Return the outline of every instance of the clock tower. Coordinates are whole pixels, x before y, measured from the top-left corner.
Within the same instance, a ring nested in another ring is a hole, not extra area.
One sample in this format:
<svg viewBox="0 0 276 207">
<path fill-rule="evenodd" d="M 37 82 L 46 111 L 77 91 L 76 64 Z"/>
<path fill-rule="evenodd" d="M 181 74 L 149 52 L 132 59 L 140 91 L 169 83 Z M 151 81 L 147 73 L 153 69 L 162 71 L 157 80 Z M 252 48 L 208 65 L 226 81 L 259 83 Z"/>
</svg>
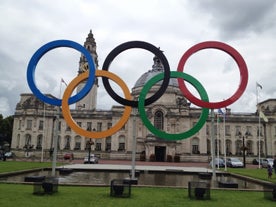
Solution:
<svg viewBox="0 0 276 207">
<path fill-rule="evenodd" d="M 76 109 L 79 110 L 83 110 L 81 109 L 88 110 L 95 110 L 96 108 L 97 90 L 98 84 L 98 80 L 96 77 L 94 85 L 88 94 L 82 99 L 78 102 L 76 104 Z M 86 40 L 84 43 L 84 47 L 88 50 L 93 58 L 95 65 L 95 69 L 98 69 L 98 56 L 96 50 L 96 43 L 92 33 L 92 31 L 91 29 Z M 89 70 L 88 64 L 86 59 L 84 55 L 82 53 L 80 59 L 79 64 L 79 68 L 78 73 L 80 74 L 88 70 Z M 77 92 L 78 92 L 84 87 L 85 83 L 86 82 L 83 82 L 79 84 L 77 88 Z"/>
</svg>

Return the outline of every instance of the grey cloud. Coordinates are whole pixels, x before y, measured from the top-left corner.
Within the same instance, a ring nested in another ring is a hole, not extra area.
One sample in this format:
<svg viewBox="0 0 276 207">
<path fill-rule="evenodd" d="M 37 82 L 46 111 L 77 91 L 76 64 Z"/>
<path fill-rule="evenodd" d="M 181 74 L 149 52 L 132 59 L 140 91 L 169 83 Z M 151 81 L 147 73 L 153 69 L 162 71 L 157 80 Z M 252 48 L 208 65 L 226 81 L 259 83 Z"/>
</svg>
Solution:
<svg viewBox="0 0 276 207">
<path fill-rule="evenodd" d="M 0 83 L 0 89 L 1 87 L 0 93 L 1 103 L 3 104 L 1 109 L 0 110 L 0 114 L 4 114 L 4 117 L 10 115 L 12 111 L 14 111 L 16 104 L 19 100 L 20 96 L 20 93 L 28 92 L 27 87 L 25 80 L 25 75 L 24 64 L 21 62 L 17 62 L 15 61 L 10 57 L 6 55 L 0 51 L 0 66 L 1 70 L 0 75 L 1 76 Z"/>
<path fill-rule="evenodd" d="M 246 37 L 251 33 L 259 34 L 275 26 L 275 11 L 276 1 L 272 0 L 258 1 L 260 0 L 247 0 L 239 1 L 241 0 L 223 1 L 210 0 L 208 1 L 197 1 L 197 6 L 202 10 L 211 16 L 211 23 L 219 28 L 221 37 L 227 39 L 232 39 Z"/>
<path fill-rule="evenodd" d="M 262 92 L 266 98 L 272 98 L 274 94 L 272 77 L 275 69 L 274 36 L 276 29 L 274 22 L 276 13 L 274 1 L 270 0 L 261 1 L 249 0 L 240 1 L 234 0 L 225 1 L 201 0 L 187 1 L 179 0 L 162 2 L 141 0 L 134 2 L 123 0 L 119 3 L 110 0 L 102 1 L 88 1 L 84 0 L 74 1 L 59 1 L 54 4 L 48 1 L 32 0 L 1 0 L 0 15 L 4 21 L 0 22 L 1 31 L 0 36 L 1 43 L 0 54 L 0 106 L 7 109 L 0 109 L 4 116 L 13 114 L 21 93 L 30 92 L 26 79 L 26 69 L 28 62 L 32 55 L 39 47 L 48 42 L 57 39 L 70 39 L 80 43 L 84 42 L 88 32 L 91 28 L 96 40 L 100 67 L 108 53 L 115 47 L 124 42 L 132 40 L 140 40 L 152 43 L 163 50 L 168 59 L 172 70 L 176 70 L 179 59 L 188 48 L 197 43 L 208 40 L 226 41 L 243 55 L 248 65 L 250 72 L 249 86 L 240 101 L 232 105 L 234 111 L 243 110 L 250 99 L 254 94 L 254 84 L 256 80 L 266 84 Z M 59 95 L 59 82 L 61 77 L 69 83 L 76 76 L 79 57 L 63 59 L 64 52 L 62 55 L 56 55 L 43 65 L 39 65 L 40 69 L 36 71 L 39 87 L 43 91 L 55 95 Z M 135 57 L 128 61 L 119 60 L 114 62 L 111 69 L 119 75 L 131 88 L 139 76 L 151 68 L 153 55 L 149 54 L 149 61 L 143 57 Z M 217 78 L 214 87 L 213 81 L 204 75 L 207 70 L 206 65 L 210 57 L 200 59 L 195 66 L 199 66 L 198 70 L 193 67 L 188 72 L 205 84 L 211 97 L 218 93 L 220 99 L 227 97 L 217 88 L 226 82 L 221 78 Z M 217 65 L 224 68 L 220 73 L 221 77 L 231 77 L 231 72 L 236 77 L 237 69 L 232 60 L 226 60 L 221 62 L 214 61 L 216 65 L 212 68 L 211 64 L 207 76 L 216 77 L 213 73 L 218 71 Z M 111 99 L 104 100 L 107 96 L 102 96 L 98 103 L 110 106 Z M 258 74 L 260 68 L 266 70 L 263 75 Z M 236 86 L 232 81 L 228 85 Z M 250 109 L 255 108 L 254 103 Z M 44 64 L 42 59 L 39 64 Z"/>
</svg>

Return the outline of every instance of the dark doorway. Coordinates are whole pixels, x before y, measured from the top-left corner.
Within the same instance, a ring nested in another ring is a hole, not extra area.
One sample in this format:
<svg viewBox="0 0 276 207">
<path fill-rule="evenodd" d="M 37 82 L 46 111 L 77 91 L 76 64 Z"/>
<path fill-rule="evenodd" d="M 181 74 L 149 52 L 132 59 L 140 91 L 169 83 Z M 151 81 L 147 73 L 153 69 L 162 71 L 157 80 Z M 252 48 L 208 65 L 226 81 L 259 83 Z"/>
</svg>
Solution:
<svg viewBox="0 0 276 207">
<path fill-rule="evenodd" d="M 155 146 L 155 155 L 156 161 L 160 162 L 164 162 L 165 160 L 166 151 L 166 147 L 164 146 Z"/>
</svg>

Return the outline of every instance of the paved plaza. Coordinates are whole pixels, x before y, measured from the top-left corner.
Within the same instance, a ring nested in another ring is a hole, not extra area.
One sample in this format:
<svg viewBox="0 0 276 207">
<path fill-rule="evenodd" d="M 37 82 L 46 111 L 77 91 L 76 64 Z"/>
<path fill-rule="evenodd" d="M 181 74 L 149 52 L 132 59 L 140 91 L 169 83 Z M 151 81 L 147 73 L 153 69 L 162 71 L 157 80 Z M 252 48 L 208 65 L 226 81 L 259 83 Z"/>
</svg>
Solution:
<svg viewBox="0 0 276 207">
<path fill-rule="evenodd" d="M 212 169 L 208 167 L 208 163 L 184 163 L 162 162 L 146 162 L 136 161 L 135 164 L 135 170 L 141 171 L 145 171 L 176 172 L 212 172 Z M 89 170 L 131 170 L 132 168 L 132 163 L 131 161 L 123 160 L 100 160 L 99 164 L 82 164 L 82 160 L 74 160 L 72 162 L 59 167 L 59 168 L 63 168 L 65 167 L 70 169 Z"/>
</svg>

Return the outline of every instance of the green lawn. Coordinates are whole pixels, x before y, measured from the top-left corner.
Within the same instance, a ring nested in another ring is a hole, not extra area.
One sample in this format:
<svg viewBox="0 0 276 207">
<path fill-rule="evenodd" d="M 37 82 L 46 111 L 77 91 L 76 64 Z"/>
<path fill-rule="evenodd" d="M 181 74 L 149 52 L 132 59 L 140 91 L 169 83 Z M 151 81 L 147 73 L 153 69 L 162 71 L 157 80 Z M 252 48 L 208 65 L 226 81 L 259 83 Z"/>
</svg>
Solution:
<svg viewBox="0 0 276 207">
<path fill-rule="evenodd" d="M 250 177 L 255 178 L 257 179 L 271 182 L 276 183 L 276 176 L 274 172 L 271 179 L 268 179 L 267 169 L 263 168 L 259 169 L 258 168 L 254 169 L 250 169 L 246 168 L 247 169 L 241 168 L 227 168 L 227 171 L 231 173 L 234 173 Z"/>
<path fill-rule="evenodd" d="M 5 162 L 1 161 L 0 164 L 0 173 L 2 173 L 18 171 L 31 169 L 42 168 L 51 167 L 52 164 L 49 162 L 42 162 L 44 163 L 38 162 L 32 162 L 14 161 L 7 161 Z"/>
<path fill-rule="evenodd" d="M 130 198 L 118 198 L 110 197 L 108 187 L 79 187 L 59 186 L 58 193 L 51 195 L 38 196 L 32 194 L 33 190 L 33 185 L 5 184 L 1 183 L 0 186 L 0 206 L 7 207 L 12 207 L 16 206 L 25 207 L 47 207 L 51 206 L 66 207 L 178 207 L 182 206 L 189 207 L 228 207 L 239 206 L 262 207 L 269 207 L 274 206 L 275 202 L 265 199 L 262 192 L 233 191 L 211 190 L 211 200 L 202 201 L 189 199 L 187 189 L 167 188 L 160 188 L 132 187 L 132 193 Z"/>
<path fill-rule="evenodd" d="M 211 200 L 204 201 L 192 200 L 188 198 L 188 189 L 153 187 L 155 188 L 137 187 L 132 187 L 132 193 L 131 198 L 114 198 L 109 195 L 110 191 L 109 187 L 85 187 L 59 186 L 58 193 L 51 195 L 38 196 L 33 194 L 33 185 L 15 184 L 10 184 L 0 183 L 0 207 L 12 207 L 16 206 L 23 207 L 44 207 L 48 206 L 69 207 L 164 207 L 176 207 L 180 206 L 191 207 L 228 207 L 232 206 L 269 207 L 273 206 L 275 202 L 265 199 L 264 198 L 264 192 L 241 191 L 233 190 L 211 190 Z M 29 162 L 24 162 L 8 161 L 6 162 L 0 162 L 0 172 L 7 172 L 38 168 L 51 167 L 51 163 Z M 229 168 L 228 172 L 236 173 L 276 183 L 276 177 L 274 174 L 272 179 L 268 180 L 266 169 L 233 169 Z"/>
</svg>

